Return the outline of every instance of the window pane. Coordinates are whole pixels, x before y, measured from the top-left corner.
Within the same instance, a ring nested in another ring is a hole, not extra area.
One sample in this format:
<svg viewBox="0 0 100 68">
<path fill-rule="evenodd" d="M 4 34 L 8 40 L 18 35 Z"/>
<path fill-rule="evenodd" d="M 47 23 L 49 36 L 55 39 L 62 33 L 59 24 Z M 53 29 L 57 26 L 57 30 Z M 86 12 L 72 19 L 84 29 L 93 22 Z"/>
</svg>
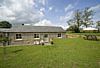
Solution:
<svg viewBox="0 0 100 68">
<path fill-rule="evenodd" d="M 18 36 L 18 34 L 15 35 Z"/>
<path fill-rule="evenodd" d="M 36 38 L 36 34 L 34 34 L 34 38 Z"/>
<path fill-rule="evenodd" d="M 21 37 L 21 34 L 19 34 L 19 37 Z"/>
<path fill-rule="evenodd" d="M 48 34 L 44 34 L 44 38 L 47 38 L 48 36 Z"/>
<path fill-rule="evenodd" d="M 16 39 L 21 39 L 22 38 L 21 34 L 16 34 Z"/>
<path fill-rule="evenodd" d="M 61 37 L 61 34 L 58 34 L 58 37 Z"/>
<path fill-rule="evenodd" d="M 37 35 L 37 38 L 39 38 L 39 35 Z"/>
<path fill-rule="evenodd" d="M 34 34 L 34 38 L 39 38 L 39 34 Z"/>
</svg>

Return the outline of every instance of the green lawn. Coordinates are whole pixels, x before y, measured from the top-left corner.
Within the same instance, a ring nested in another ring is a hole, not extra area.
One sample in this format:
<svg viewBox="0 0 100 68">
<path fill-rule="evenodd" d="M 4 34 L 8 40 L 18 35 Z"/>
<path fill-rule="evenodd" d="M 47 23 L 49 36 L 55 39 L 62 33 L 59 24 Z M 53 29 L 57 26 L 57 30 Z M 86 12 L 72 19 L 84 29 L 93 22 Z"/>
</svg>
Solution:
<svg viewBox="0 0 100 68">
<path fill-rule="evenodd" d="M 0 47 L 0 68 L 100 68 L 100 41 L 92 41 L 84 40 L 81 38 L 76 38 L 72 39 L 55 39 L 54 42 L 55 44 L 54 45 L 44 46 L 18 46 L 6 47 L 6 55 L 3 54 L 3 47 Z"/>
</svg>

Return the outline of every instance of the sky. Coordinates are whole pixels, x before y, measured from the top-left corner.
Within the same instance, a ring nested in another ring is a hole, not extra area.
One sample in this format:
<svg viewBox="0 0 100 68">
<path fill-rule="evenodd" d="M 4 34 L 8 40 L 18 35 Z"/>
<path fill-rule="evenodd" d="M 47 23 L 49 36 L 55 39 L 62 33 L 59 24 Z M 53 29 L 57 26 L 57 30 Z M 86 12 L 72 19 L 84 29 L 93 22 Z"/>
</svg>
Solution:
<svg viewBox="0 0 100 68">
<path fill-rule="evenodd" d="M 41 26 L 60 26 L 64 28 L 64 29 L 68 27 L 67 22 L 69 20 L 72 18 L 75 11 L 75 10 L 79 9 L 81 10 L 87 7 L 91 7 L 89 8 L 95 11 L 95 13 L 93 17 L 93 21 L 97 21 L 100 20 L 100 0 L 0 0 L 0 21 L 1 21 L 5 20 L 10 22 L 11 24 L 18 23 L 16 24 L 22 23 L 26 23 L 24 24 L 28 25 L 32 24 L 30 25 Z"/>
</svg>

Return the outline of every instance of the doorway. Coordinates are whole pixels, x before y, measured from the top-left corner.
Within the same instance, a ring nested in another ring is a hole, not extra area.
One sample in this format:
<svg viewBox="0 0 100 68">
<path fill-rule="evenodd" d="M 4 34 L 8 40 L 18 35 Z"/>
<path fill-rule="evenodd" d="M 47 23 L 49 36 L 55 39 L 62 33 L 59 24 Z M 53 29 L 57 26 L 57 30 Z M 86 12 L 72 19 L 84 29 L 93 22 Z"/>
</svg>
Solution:
<svg viewBox="0 0 100 68">
<path fill-rule="evenodd" d="M 48 34 L 44 34 L 44 42 L 47 43 L 49 42 L 49 39 Z"/>
</svg>

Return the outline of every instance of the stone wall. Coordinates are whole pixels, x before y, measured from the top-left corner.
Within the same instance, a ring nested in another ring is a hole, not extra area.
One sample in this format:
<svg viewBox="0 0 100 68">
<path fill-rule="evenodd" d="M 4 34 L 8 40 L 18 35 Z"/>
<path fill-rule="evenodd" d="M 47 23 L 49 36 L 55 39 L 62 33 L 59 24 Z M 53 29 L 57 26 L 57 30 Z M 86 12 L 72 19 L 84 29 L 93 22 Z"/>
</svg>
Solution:
<svg viewBox="0 0 100 68">
<path fill-rule="evenodd" d="M 10 44 L 11 45 L 33 45 L 34 43 L 34 41 L 39 40 L 37 41 L 44 40 L 44 34 L 48 34 L 48 38 L 50 43 L 50 39 L 55 38 L 59 38 L 57 37 L 58 33 L 35 33 L 29 32 L 31 33 L 9 33 L 9 38 L 11 39 Z M 21 40 L 17 40 L 16 38 L 16 34 L 21 34 L 22 35 L 22 39 Z M 39 34 L 40 38 L 37 38 L 39 39 L 34 38 L 34 34 Z M 63 39 L 64 38 L 66 37 L 65 33 L 61 33 Z"/>
</svg>

